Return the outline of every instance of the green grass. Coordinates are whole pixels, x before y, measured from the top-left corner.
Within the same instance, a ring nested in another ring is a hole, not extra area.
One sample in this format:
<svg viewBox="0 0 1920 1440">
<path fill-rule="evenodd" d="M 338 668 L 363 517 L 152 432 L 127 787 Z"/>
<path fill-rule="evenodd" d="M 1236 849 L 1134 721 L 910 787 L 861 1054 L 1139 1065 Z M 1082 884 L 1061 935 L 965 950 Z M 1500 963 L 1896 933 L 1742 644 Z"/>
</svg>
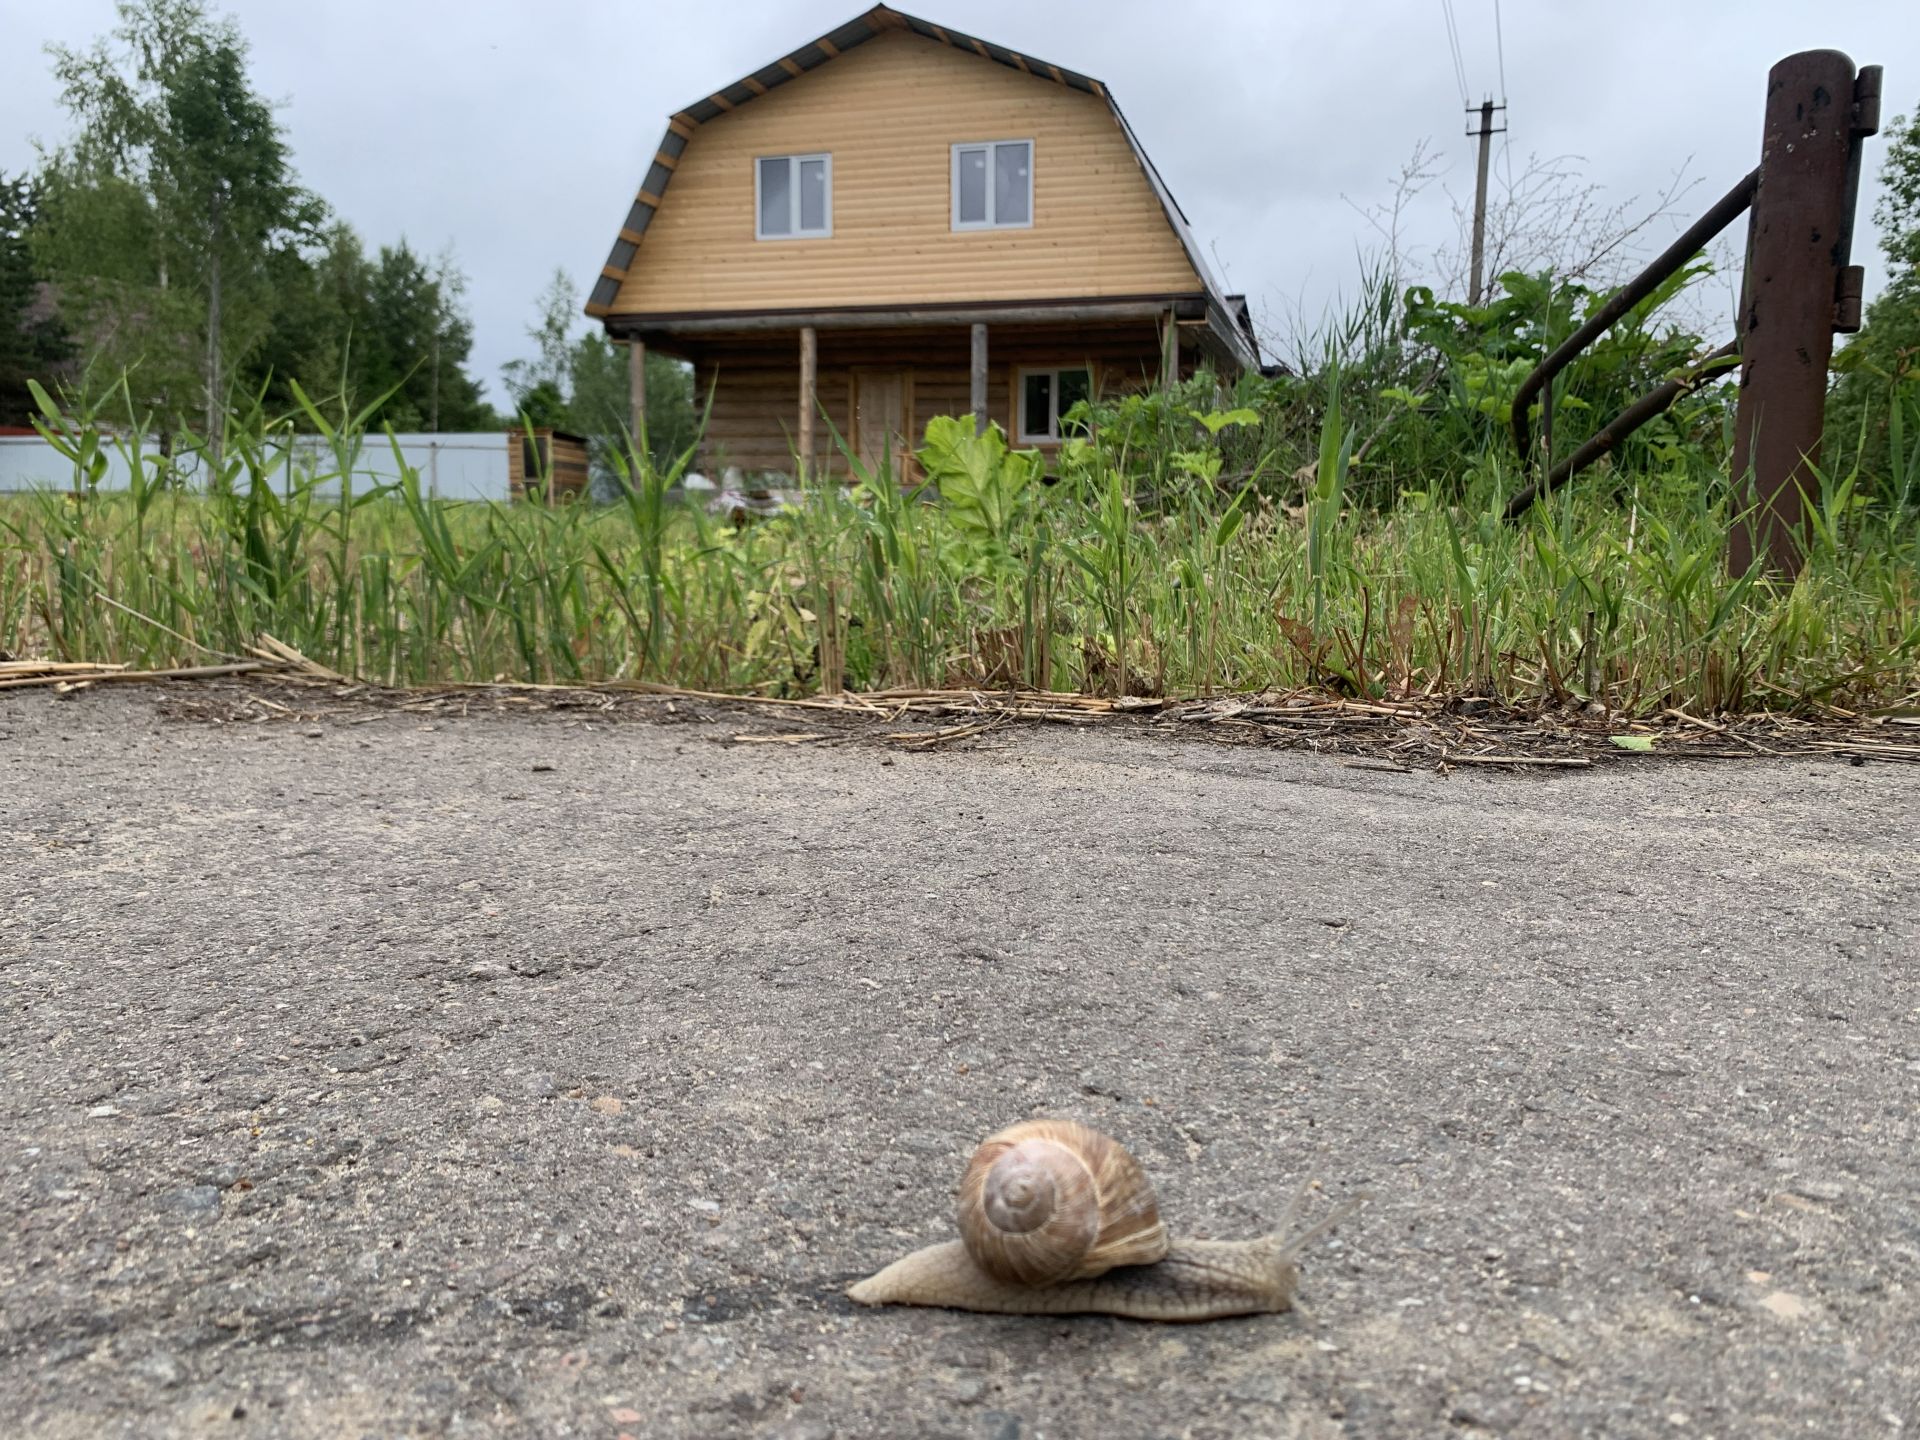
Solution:
<svg viewBox="0 0 1920 1440">
<path fill-rule="evenodd" d="M 1439 491 L 1405 491 L 1385 509 L 1355 508 L 1342 495 L 1348 463 L 1334 408 L 1317 472 L 1302 484 L 1146 490 L 1125 455 L 1085 446 L 1056 485 L 1016 454 L 972 449 L 970 431 L 935 459 L 936 485 L 908 496 L 885 474 L 814 489 L 794 511 L 736 530 L 670 494 L 679 468 L 635 472 L 614 506 L 490 506 L 426 500 L 418 486 L 326 499 L 327 474 L 285 491 L 262 426 L 234 426 L 212 494 L 189 495 L 145 481 L 133 493 L 0 496 L 0 650 L 156 668 L 236 655 L 265 632 L 341 672 L 384 684 L 507 679 L 551 683 L 653 682 L 699 690 L 784 694 L 965 685 L 1188 694 L 1317 686 L 1359 696 L 1478 693 L 1519 705 L 1599 700 L 1624 711 L 1912 706 L 1920 689 L 1920 534 L 1912 512 L 1872 507 L 1841 483 L 1817 497 L 1806 571 L 1792 582 L 1726 574 L 1724 498 L 1711 486 L 1653 473 L 1576 487 L 1511 525 L 1499 513 L 1517 481 L 1489 462 Z M 63 431 L 80 464 L 109 438 L 84 421 Z"/>
</svg>

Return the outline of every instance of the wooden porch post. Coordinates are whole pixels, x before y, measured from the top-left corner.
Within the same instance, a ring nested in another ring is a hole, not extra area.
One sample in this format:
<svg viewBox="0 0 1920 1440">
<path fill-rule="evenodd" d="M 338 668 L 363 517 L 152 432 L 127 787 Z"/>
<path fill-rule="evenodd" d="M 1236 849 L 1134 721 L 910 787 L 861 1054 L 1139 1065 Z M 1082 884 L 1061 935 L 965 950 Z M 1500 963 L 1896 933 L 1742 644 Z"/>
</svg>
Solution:
<svg viewBox="0 0 1920 1440">
<path fill-rule="evenodd" d="M 800 329 L 800 381 L 798 431 L 798 478 L 803 484 L 813 463 L 817 378 L 817 331 L 811 326 Z"/>
<path fill-rule="evenodd" d="M 1177 321 L 1175 311 L 1170 307 L 1164 314 L 1162 322 L 1161 345 L 1161 384 L 1163 388 L 1171 388 L 1178 380 L 1179 353 Z"/>
<path fill-rule="evenodd" d="M 974 323 L 971 327 L 970 407 L 976 422 L 976 434 L 984 434 L 988 426 L 988 326 L 984 323 Z"/>
<path fill-rule="evenodd" d="M 644 447 L 643 434 L 645 429 L 646 405 L 645 346 L 641 340 L 633 339 L 628 344 L 630 397 L 630 425 L 632 444 L 637 455 Z"/>
</svg>

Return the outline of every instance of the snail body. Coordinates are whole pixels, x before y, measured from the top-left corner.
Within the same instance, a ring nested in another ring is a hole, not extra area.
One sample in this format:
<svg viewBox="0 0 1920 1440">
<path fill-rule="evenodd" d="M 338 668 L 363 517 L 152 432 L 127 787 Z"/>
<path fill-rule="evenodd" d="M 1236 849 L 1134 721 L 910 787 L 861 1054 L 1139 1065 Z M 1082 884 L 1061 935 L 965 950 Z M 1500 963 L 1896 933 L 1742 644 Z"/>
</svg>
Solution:
<svg viewBox="0 0 1920 1440">
<path fill-rule="evenodd" d="M 1099 1276 L 1034 1287 L 997 1279 L 978 1267 L 961 1241 L 949 1241 L 916 1251 L 850 1288 L 849 1298 L 868 1305 L 905 1304 L 1019 1315 L 1103 1314 L 1148 1321 L 1186 1322 L 1290 1310 L 1299 1277 L 1292 1253 L 1278 1235 L 1250 1241 L 1175 1240 L 1159 1262 L 1115 1269 Z"/>
<path fill-rule="evenodd" d="M 1165 1231 L 1150 1182 L 1119 1142 L 1074 1121 L 1034 1121 L 998 1133 L 978 1147 L 961 1182 L 958 1219 L 962 1239 L 922 1248 L 849 1288 L 849 1297 L 860 1303 L 921 1305 L 1010 1314 L 1057 1315 L 1092 1313 L 1155 1321 L 1184 1322 L 1290 1310 L 1298 1283 L 1297 1257 L 1306 1245 L 1341 1221 L 1360 1203 L 1356 1198 L 1298 1236 L 1286 1237 L 1310 1187 L 1304 1185 L 1289 1205 L 1276 1234 L 1245 1241 L 1173 1239 Z"/>
</svg>

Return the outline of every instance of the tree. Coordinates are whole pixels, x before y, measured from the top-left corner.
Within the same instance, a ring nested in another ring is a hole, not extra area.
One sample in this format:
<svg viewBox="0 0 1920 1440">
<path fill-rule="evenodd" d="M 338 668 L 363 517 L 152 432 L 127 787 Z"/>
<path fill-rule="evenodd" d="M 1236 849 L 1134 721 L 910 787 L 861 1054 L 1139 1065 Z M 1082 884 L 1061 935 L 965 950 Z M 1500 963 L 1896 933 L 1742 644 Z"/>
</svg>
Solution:
<svg viewBox="0 0 1920 1440">
<path fill-rule="evenodd" d="M 450 251 L 442 254 L 432 266 L 433 303 L 429 353 L 427 358 L 428 428 L 433 431 L 490 428 L 500 423 L 476 383 L 463 369 L 471 351 L 472 326 L 464 307 L 467 279 L 454 264 Z"/>
<path fill-rule="evenodd" d="M 578 428 L 605 447 L 621 444 L 632 429 L 630 363 L 627 349 L 596 330 L 581 336 L 573 347 L 571 408 Z M 654 465 L 665 468 L 695 440 L 698 429 L 690 367 L 651 350 L 646 355 L 646 426 L 648 447 Z"/>
<path fill-rule="evenodd" d="M 534 359 L 516 359 L 503 366 L 502 374 L 517 407 L 523 407 L 524 399 L 544 387 L 564 404 L 571 393 L 572 331 L 577 311 L 577 290 L 563 269 L 557 268 L 537 302 L 537 319 L 526 333 L 535 342 L 537 353 Z"/>
<path fill-rule="evenodd" d="M 615 456 L 624 451 L 635 431 L 627 350 L 596 330 L 573 337 L 579 311 L 577 290 L 565 272 L 557 269 L 537 303 L 537 321 L 527 332 L 536 345 L 536 357 L 509 362 L 502 370 L 516 409 L 533 424 L 569 430 L 588 437 L 594 475 L 603 490 L 613 483 Z M 663 355 L 646 355 L 647 439 L 654 464 L 666 466 L 693 441 L 697 429 L 689 368 Z"/>
<path fill-rule="evenodd" d="M 373 268 L 356 233 L 344 221 L 328 226 L 315 253 L 278 255 L 272 268 L 276 305 L 268 333 L 247 364 L 246 379 L 251 388 L 265 388 L 270 407 L 279 414 L 298 410 L 290 382 L 296 381 L 317 401 L 342 403 L 351 412 L 371 397 L 364 375 L 366 337 L 370 329 Z"/>
<path fill-rule="evenodd" d="M 0 173 L 0 425 L 25 425 L 37 411 L 25 382 L 31 379 L 48 382 L 64 369 L 73 349 L 56 313 L 47 287 L 34 264 L 28 240 L 37 210 L 37 187 L 26 176 L 10 178 Z"/>
<path fill-rule="evenodd" d="M 1890 421 L 1895 405 L 1905 404 L 1911 413 L 1920 413 L 1920 107 L 1909 117 L 1896 118 L 1888 132 L 1889 144 L 1880 170 L 1884 191 L 1874 210 L 1881 250 L 1888 264 L 1889 283 L 1868 309 L 1861 332 L 1836 355 L 1834 365 L 1842 376 L 1829 405 L 1825 455 L 1829 466 L 1842 469 L 1855 458 L 1872 487 L 1887 486 L 1901 458 L 1890 453 Z"/>
<path fill-rule="evenodd" d="M 500 422 L 465 368 L 472 342 L 472 328 L 464 309 L 465 278 L 447 255 L 428 263 L 403 240 L 369 259 L 357 234 L 343 222 L 329 228 L 312 260 L 296 256 L 275 279 L 278 303 L 271 330 L 248 367 L 248 384 L 265 388 L 276 409 L 293 409 L 289 378 L 297 378 L 310 395 L 353 414 L 382 395 L 392 393 L 373 419 L 403 431 L 493 430 Z"/>
<path fill-rule="evenodd" d="M 395 392 L 381 418 L 401 429 L 442 431 L 487 428 L 497 423 L 478 386 L 462 369 L 472 345 L 472 329 L 460 303 L 465 281 L 446 257 L 430 265 L 402 240 L 397 246 L 382 246 L 372 272 L 364 350 L 364 401 L 391 389 Z"/>
<path fill-rule="evenodd" d="M 168 414 L 182 413 L 194 391 L 210 437 L 216 436 L 230 376 L 266 339 L 288 256 L 315 239 L 325 208 L 296 182 L 286 141 L 268 103 L 248 85 L 245 44 L 231 21 L 212 19 L 197 0 L 121 0 L 116 31 L 84 53 L 53 47 L 54 70 L 79 133 L 49 158 L 47 219 L 37 235 L 37 253 L 95 353 L 136 372 L 136 393 Z"/>
<path fill-rule="evenodd" d="M 1516 174 L 1504 158 L 1492 178 L 1485 217 L 1483 272 L 1489 279 L 1488 300 L 1498 287 L 1497 277 L 1506 273 L 1543 274 L 1606 291 L 1624 282 L 1640 268 L 1649 234 L 1682 215 L 1684 203 L 1700 183 L 1680 170 L 1650 199 L 1637 195 L 1610 202 L 1601 185 L 1587 178 L 1582 156 L 1533 154 Z M 1472 204 L 1446 193 L 1453 213 L 1454 240 L 1417 247 L 1408 238 L 1420 199 L 1442 177 L 1443 165 L 1423 139 L 1391 182 L 1390 199 L 1363 207 L 1349 198 L 1347 203 L 1376 233 L 1381 242 L 1378 265 L 1395 289 L 1426 282 L 1441 298 L 1466 296 L 1472 246 Z"/>
<path fill-rule="evenodd" d="M 40 211 L 30 237 L 35 264 L 49 283 L 61 319 L 74 334 L 85 356 L 85 372 L 109 384 L 125 373 L 139 405 L 176 418 L 193 397 L 199 370 L 196 319 L 199 308 L 189 291 L 167 283 L 171 278 L 156 260 L 152 209 L 137 186 L 108 174 L 83 178 L 72 166 L 52 165 L 43 172 Z"/>
</svg>

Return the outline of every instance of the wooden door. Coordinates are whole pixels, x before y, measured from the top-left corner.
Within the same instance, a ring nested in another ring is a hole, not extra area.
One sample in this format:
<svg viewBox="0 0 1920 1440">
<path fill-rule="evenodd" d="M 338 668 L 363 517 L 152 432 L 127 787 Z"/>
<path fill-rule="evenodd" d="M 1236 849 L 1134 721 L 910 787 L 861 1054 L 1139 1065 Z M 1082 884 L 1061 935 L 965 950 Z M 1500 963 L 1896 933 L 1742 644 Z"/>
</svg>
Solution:
<svg viewBox="0 0 1920 1440">
<path fill-rule="evenodd" d="M 904 370 L 854 370 L 855 452 L 865 466 L 876 472 L 889 455 L 894 476 L 900 479 L 911 462 L 910 376 Z"/>
</svg>

